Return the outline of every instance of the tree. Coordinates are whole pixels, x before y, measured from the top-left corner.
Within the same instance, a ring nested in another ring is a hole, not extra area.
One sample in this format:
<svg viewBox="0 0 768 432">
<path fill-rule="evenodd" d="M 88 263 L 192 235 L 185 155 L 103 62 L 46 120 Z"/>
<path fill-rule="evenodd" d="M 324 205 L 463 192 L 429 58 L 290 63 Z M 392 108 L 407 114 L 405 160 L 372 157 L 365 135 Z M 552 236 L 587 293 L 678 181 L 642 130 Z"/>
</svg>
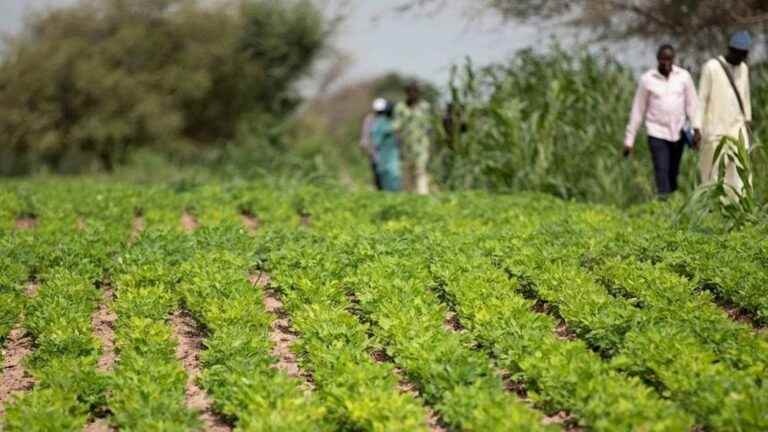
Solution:
<svg viewBox="0 0 768 432">
<path fill-rule="evenodd" d="M 680 47 L 704 54 L 721 51 L 725 39 L 732 30 L 746 28 L 757 34 L 765 37 L 768 24 L 768 2 L 761 0 L 738 0 L 732 1 L 710 0 L 482 0 L 474 3 L 471 7 L 494 11 L 506 20 L 535 21 L 560 20 L 579 29 L 586 29 L 602 40 L 621 41 L 636 39 L 653 42 L 672 41 Z M 444 4 L 446 0 L 412 0 L 403 5 L 404 10 L 438 4 Z"/>
<path fill-rule="evenodd" d="M 309 71 L 325 48 L 331 29 L 320 11 L 308 0 L 250 0 L 216 6 L 194 0 L 84 0 L 73 6 L 48 10 L 31 17 L 22 32 L 10 41 L 0 62 L 0 155 L 5 161 L 38 157 L 56 170 L 75 154 L 82 165 L 97 162 L 108 171 L 127 158 L 132 150 L 143 146 L 166 150 L 216 145 L 234 138 L 241 122 L 252 114 L 283 116 L 297 105 L 296 83 Z"/>
</svg>

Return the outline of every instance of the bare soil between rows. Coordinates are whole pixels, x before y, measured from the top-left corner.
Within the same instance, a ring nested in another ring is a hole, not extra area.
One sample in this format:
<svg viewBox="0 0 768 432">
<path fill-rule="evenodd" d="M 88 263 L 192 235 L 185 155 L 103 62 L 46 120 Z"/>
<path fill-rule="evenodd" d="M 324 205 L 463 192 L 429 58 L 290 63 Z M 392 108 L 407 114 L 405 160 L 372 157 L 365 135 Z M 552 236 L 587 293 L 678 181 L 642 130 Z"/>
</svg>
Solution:
<svg viewBox="0 0 768 432">
<path fill-rule="evenodd" d="M 546 425 L 560 426 L 565 432 L 581 432 L 584 430 L 577 425 L 577 420 L 573 415 L 566 411 L 559 411 L 553 414 L 543 416 L 542 423 Z M 571 341 L 576 339 L 576 335 L 568 328 L 565 322 L 552 311 L 549 303 L 543 301 L 538 299 L 532 308 L 535 312 L 555 316 L 559 321 L 554 333 L 557 338 L 564 341 Z M 498 375 L 501 379 L 505 389 L 509 392 L 515 394 L 520 400 L 533 406 L 533 402 L 529 397 L 526 383 L 512 379 L 511 374 L 506 370 L 497 368 Z M 450 308 L 444 320 L 444 327 L 448 332 L 460 333 L 465 331 L 465 327 L 461 323 L 458 314 Z"/>
<path fill-rule="evenodd" d="M 415 400 L 422 400 L 418 387 L 407 379 L 403 370 L 396 365 L 393 370 L 395 375 L 398 380 L 398 390 L 403 394 L 411 395 Z M 444 422 L 440 417 L 437 412 L 428 405 L 423 405 L 426 412 L 426 423 L 431 432 L 445 432 L 448 430 Z M 371 353 L 371 357 L 376 364 L 394 364 L 393 359 L 382 350 L 378 350 Z"/>
<path fill-rule="evenodd" d="M 30 230 L 36 228 L 39 222 L 37 217 L 31 216 L 22 216 L 16 218 L 15 223 L 15 230 Z"/>
<path fill-rule="evenodd" d="M 181 217 L 181 224 L 184 231 L 190 233 L 200 228 L 200 224 L 196 216 L 187 211 L 184 211 Z"/>
<path fill-rule="evenodd" d="M 314 389 L 311 376 L 301 369 L 297 358 L 291 347 L 298 338 L 292 327 L 279 294 L 274 290 L 270 288 L 271 278 L 264 272 L 249 276 L 249 281 L 254 285 L 259 287 L 264 291 L 263 304 L 265 311 L 277 317 L 272 323 L 269 333 L 269 338 L 272 343 L 272 355 L 277 358 L 277 363 L 272 366 L 291 376 L 302 380 L 306 391 L 310 391 Z"/>
<path fill-rule="evenodd" d="M 262 221 L 256 216 L 249 212 L 245 211 L 241 213 L 241 217 L 242 223 L 245 227 L 247 231 L 251 233 L 255 233 L 262 225 Z"/>
<path fill-rule="evenodd" d="M 135 243 L 139 238 L 144 230 L 146 226 L 146 222 L 143 216 L 138 215 L 133 218 L 131 225 L 131 232 L 129 242 L 131 244 Z"/>
<path fill-rule="evenodd" d="M 110 306 L 114 300 L 114 288 L 109 284 L 103 284 L 101 288 L 103 292 L 103 300 L 92 316 L 92 325 L 95 335 L 101 344 L 102 352 L 98 362 L 97 368 L 99 372 L 107 372 L 112 370 L 116 361 L 115 342 L 115 325 L 117 320 L 117 316 Z"/>
<path fill-rule="evenodd" d="M 83 428 L 83 432 L 113 432 L 117 430 L 110 425 L 108 419 L 100 418 L 90 422 Z"/>
<path fill-rule="evenodd" d="M 23 362 L 28 355 L 32 352 L 33 346 L 33 342 L 31 338 L 24 329 L 21 324 L 17 324 L 12 330 L 6 340 L 6 345 L 3 354 L 3 366 L 2 377 L 0 377 L 0 417 L 4 416 L 6 405 L 12 398 L 20 393 L 30 390 L 35 385 L 35 381 L 24 369 Z"/>
<path fill-rule="evenodd" d="M 229 432 L 233 428 L 226 421 L 213 410 L 213 403 L 206 391 L 198 385 L 197 380 L 201 373 L 200 354 L 203 349 L 203 334 L 194 318 L 189 312 L 181 310 L 174 313 L 171 317 L 171 325 L 175 336 L 178 342 L 176 356 L 182 363 L 187 373 L 186 394 L 186 404 L 192 410 L 200 413 L 199 417 L 203 424 L 203 430 L 210 432 Z"/>
<path fill-rule="evenodd" d="M 20 315 L 19 322 L 11 331 L 6 339 L 3 351 L 3 367 L 0 379 L 0 417 L 4 416 L 6 405 L 17 394 L 30 390 L 35 384 L 35 379 L 25 371 L 23 363 L 27 356 L 32 353 L 34 345 L 32 339 L 23 327 L 24 315 Z M 40 282 L 31 278 L 24 288 L 25 295 L 29 298 L 35 297 L 40 289 Z"/>
</svg>

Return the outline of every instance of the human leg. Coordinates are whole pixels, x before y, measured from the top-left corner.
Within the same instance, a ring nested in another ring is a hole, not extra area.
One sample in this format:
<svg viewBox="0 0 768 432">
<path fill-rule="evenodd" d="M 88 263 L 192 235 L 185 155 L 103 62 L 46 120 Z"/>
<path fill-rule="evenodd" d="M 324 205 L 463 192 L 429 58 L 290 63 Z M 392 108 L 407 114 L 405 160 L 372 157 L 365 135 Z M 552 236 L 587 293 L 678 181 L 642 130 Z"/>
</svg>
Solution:
<svg viewBox="0 0 768 432">
<path fill-rule="evenodd" d="M 681 140 L 675 143 L 670 143 L 671 157 L 669 175 L 669 180 L 671 187 L 672 192 L 677 191 L 679 186 L 678 183 L 678 179 L 680 170 L 680 166 L 683 154 L 685 150 L 685 143 Z"/>
<path fill-rule="evenodd" d="M 670 142 L 653 137 L 649 137 L 649 144 L 654 168 L 656 185 L 659 196 L 666 196 L 672 192 L 672 185 L 670 181 L 670 176 L 672 156 Z"/>
</svg>

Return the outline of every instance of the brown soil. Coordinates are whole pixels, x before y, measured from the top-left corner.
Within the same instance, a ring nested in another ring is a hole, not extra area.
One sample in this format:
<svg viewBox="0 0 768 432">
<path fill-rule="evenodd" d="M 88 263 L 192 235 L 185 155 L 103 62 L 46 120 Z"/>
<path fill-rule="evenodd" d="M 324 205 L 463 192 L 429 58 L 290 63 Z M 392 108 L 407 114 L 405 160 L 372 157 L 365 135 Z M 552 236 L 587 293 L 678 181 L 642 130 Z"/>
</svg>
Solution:
<svg viewBox="0 0 768 432">
<path fill-rule="evenodd" d="M 87 228 L 87 224 L 85 218 L 81 216 L 77 218 L 76 223 L 76 227 L 75 227 L 77 231 L 85 231 Z"/>
<path fill-rule="evenodd" d="M 532 307 L 533 311 L 538 313 L 549 314 L 551 313 L 551 308 L 550 304 L 542 300 L 538 299 Z"/>
<path fill-rule="evenodd" d="M 33 345 L 32 340 L 20 324 L 13 328 L 6 341 L 6 345 L 3 354 L 3 365 L 2 376 L 0 376 L 0 418 L 5 414 L 5 403 L 13 396 L 18 393 L 31 389 L 35 383 L 34 379 L 26 373 L 22 364 L 25 358 L 31 353 Z"/>
<path fill-rule="evenodd" d="M 115 346 L 115 336 L 114 332 L 117 316 L 110 306 L 114 299 L 114 291 L 112 286 L 106 284 L 102 286 L 103 294 L 103 301 L 99 306 L 98 310 L 93 313 L 92 318 L 92 325 L 96 336 L 101 343 L 102 347 L 102 353 L 98 362 L 98 372 L 107 372 L 112 370 L 116 359 Z"/>
<path fill-rule="evenodd" d="M 186 232 L 192 232 L 198 229 L 200 225 L 196 217 L 189 212 L 185 211 L 181 217 L 181 224 L 183 228 Z"/>
<path fill-rule="evenodd" d="M 569 328 L 565 322 L 561 320 L 558 325 L 555 329 L 555 334 L 559 339 L 567 341 L 572 341 L 577 339 L 577 335 Z"/>
<path fill-rule="evenodd" d="M 577 334 L 569 328 L 567 324 L 559 315 L 549 302 L 539 299 L 538 298 L 531 309 L 536 313 L 545 314 L 557 319 L 558 323 L 556 328 L 554 329 L 554 333 L 557 338 L 564 341 L 572 341 L 578 338 Z"/>
<path fill-rule="evenodd" d="M 108 420 L 104 419 L 96 419 L 89 421 L 83 429 L 83 432 L 113 432 L 117 430 L 109 425 Z"/>
<path fill-rule="evenodd" d="M 564 431 L 571 432 L 579 432 L 583 431 L 583 428 L 579 427 L 575 418 L 571 415 L 565 411 L 561 411 L 553 415 L 544 417 L 543 422 L 546 425 L 557 425 L 561 426 Z"/>
<path fill-rule="evenodd" d="M 249 282 L 253 285 L 255 285 L 263 289 L 268 288 L 271 283 L 271 279 L 269 275 L 263 272 L 249 276 Z M 270 311 L 268 312 L 272 313 L 275 311 Z"/>
<path fill-rule="evenodd" d="M 29 280 L 26 284 L 24 292 L 27 297 L 32 297 L 36 296 L 38 291 L 39 291 L 40 285 L 39 281 L 33 280 Z"/>
<path fill-rule="evenodd" d="M 304 226 L 310 226 L 311 224 L 311 215 L 300 215 L 300 224 Z"/>
<path fill-rule="evenodd" d="M 15 223 L 15 228 L 18 230 L 25 230 L 34 229 L 38 224 L 38 220 L 36 217 L 26 216 L 16 218 Z"/>
<path fill-rule="evenodd" d="M 725 303 L 721 303 L 720 306 L 725 311 L 729 318 L 733 320 L 751 327 L 758 331 L 762 331 L 766 330 L 766 327 L 758 323 L 756 319 L 754 314 L 742 308 L 734 306 L 730 304 Z"/>
<path fill-rule="evenodd" d="M 520 381 L 513 379 L 509 371 L 503 369 L 499 369 L 498 371 L 503 383 L 506 390 L 510 392 L 514 393 L 521 399 L 525 401 L 529 401 L 527 387 L 525 382 Z"/>
<path fill-rule="evenodd" d="M 443 325 L 448 331 L 455 332 L 461 332 L 465 330 L 465 327 L 461 324 L 457 314 L 453 311 L 449 311 L 446 315 Z"/>
<path fill-rule="evenodd" d="M 135 216 L 132 222 L 131 234 L 130 239 L 130 243 L 135 243 L 138 239 L 145 228 L 146 224 L 144 217 L 139 215 L 140 216 Z"/>
<path fill-rule="evenodd" d="M 403 394 L 407 394 L 413 396 L 417 401 L 421 398 L 417 387 L 406 378 L 403 370 L 399 367 L 395 367 L 394 372 L 398 380 L 398 390 Z M 445 432 L 447 429 L 437 413 L 430 407 L 425 405 L 426 417 L 426 422 L 431 432 Z M 376 350 L 371 353 L 372 358 L 377 364 L 392 363 L 393 359 L 382 350 Z"/>
<path fill-rule="evenodd" d="M 187 372 L 186 395 L 187 406 L 192 410 L 200 413 L 200 419 L 203 423 L 203 430 L 211 432 L 226 432 L 231 431 L 232 427 L 213 411 L 213 405 L 205 390 L 198 386 L 197 379 L 201 373 L 200 354 L 203 348 L 202 342 L 203 336 L 193 317 L 187 311 L 177 311 L 172 315 L 171 320 L 173 331 L 178 341 L 176 356 L 182 363 Z"/>
<path fill-rule="evenodd" d="M 252 233 L 257 231 L 261 227 L 262 223 L 260 219 L 254 215 L 248 212 L 243 212 L 241 215 L 242 222 L 248 231 Z"/>
<path fill-rule="evenodd" d="M 278 293 L 271 289 L 267 288 L 271 282 L 271 278 L 266 273 L 260 273 L 257 275 L 251 275 L 248 281 L 264 290 L 263 304 L 264 308 L 267 312 L 276 316 L 276 318 L 272 323 L 270 330 L 269 338 L 273 345 L 271 354 L 278 359 L 274 367 L 284 372 L 289 376 L 303 380 L 305 385 L 306 390 L 311 391 L 314 387 L 311 381 L 311 377 L 307 373 L 301 369 L 296 356 L 291 349 L 291 347 L 297 339 L 297 335 L 293 330 L 283 304 Z"/>
</svg>

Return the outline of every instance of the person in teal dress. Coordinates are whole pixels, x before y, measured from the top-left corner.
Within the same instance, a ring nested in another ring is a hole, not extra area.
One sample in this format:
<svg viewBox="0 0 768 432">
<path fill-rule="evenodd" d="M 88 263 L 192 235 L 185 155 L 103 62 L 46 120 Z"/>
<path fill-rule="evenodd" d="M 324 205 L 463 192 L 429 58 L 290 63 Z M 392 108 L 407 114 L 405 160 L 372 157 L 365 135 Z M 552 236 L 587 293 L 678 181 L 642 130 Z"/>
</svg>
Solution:
<svg viewBox="0 0 768 432">
<path fill-rule="evenodd" d="M 392 192 L 396 192 L 400 191 L 402 187 L 400 155 L 400 147 L 397 134 L 393 124 L 393 105 L 389 102 L 376 111 L 376 115 L 371 133 L 373 144 L 376 150 L 377 161 L 376 165 L 379 177 L 380 177 L 382 190 Z"/>
</svg>

